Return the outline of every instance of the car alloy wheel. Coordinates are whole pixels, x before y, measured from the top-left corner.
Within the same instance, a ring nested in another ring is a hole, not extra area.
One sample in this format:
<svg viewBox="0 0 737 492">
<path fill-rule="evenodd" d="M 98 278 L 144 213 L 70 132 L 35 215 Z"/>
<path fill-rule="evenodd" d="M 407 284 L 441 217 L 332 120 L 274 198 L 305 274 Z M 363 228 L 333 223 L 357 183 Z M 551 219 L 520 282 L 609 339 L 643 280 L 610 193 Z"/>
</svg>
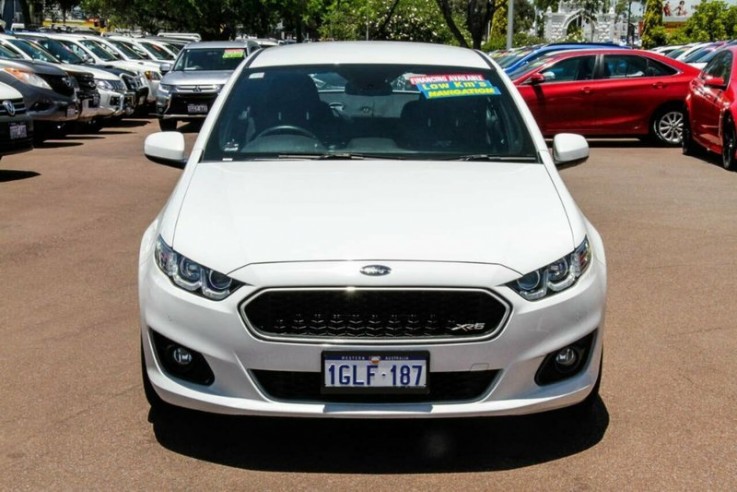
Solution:
<svg viewBox="0 0 737 492">
<path fill-rule="evenodd" d="M 724 168 L 728 170 L 735 170 L 736 167 L 735 162 L 735 142 L 736 138 L 734 124 L 731 120 L 726 120 L 723 132 L 722 157 L 722 163 Z"/>
<path fill-rule="evenodd" d="M 655 135 L 660 142 L 669 145 L 678 145 L 682 142 L 684 119 L 684 112 L 680 109 L 668 109 L 659 113 L 654 122 L 654 131 Z"/>
</svg>

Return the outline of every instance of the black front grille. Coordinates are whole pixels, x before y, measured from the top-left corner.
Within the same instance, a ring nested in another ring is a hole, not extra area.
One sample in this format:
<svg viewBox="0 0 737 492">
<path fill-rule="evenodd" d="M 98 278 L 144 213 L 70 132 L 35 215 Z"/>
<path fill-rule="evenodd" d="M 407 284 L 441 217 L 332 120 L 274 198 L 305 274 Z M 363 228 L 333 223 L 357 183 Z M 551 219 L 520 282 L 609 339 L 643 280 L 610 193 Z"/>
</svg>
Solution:
<svg viewBox="0 0 737 492">
<path fill-rule="evenodd" d="M 127 88 L 134 91 L 138 89 L 142 85 L 137 77 L 135 77 L 125 74 L 121 75 L 121 76 Z"/>
<path fill-rule="evenodd" d="M 6 101 L 12 104 L 11 111 L 15 111 L 13 115 L 25 114 L 26 108 L 24 101 L 21 97 L 16 99 L 12 99 L 0 101 L 0 116 L 9 116 L 8 106 L 6 106 Z"/>
<path fill-rule="evenodd" d="M 321 395 L 321 373 L 253 370 L 252 373 L 257 383 L 271 399 L 289 401 L 307 401 L 327 403 L 411 403 L 465 401 L 478 400 L 485 395 L 494 381 L 499 371 L 438 372 L 429 374 L 428 380 L 429 394 L 416 395 L 389 394 L 383 395 Z"/>
<path fill-rule="evenodd" d="M 505 319 L 508 311 L 506 305 L 488 292 L 480 290 L 404 289 L 361 289 L 337 288 L 300 290 L 278 289 L 263 291 L 245 304 L 243 310 L 248 325 L 263 336 L 281 338 L 342 338 L 352 341 L 359 339 L 412 339 L 455 339 L 474 338 L 491 334 L 499 328 Z"/>
<path fill-rule="evenodd" d="M 79 72 L 73 72 L 69 71 L 68 73 L 75 78 L 79 86 L 80 91 L 84 91 L 95 90 L 96 86 L 93 75 L 91 74 Z"/>
<path fill-rule="evenodd" d="M 73 96 L 75 91 L 73 84 L 69 76 L 64 76 L 45 74 L 39 74 L 39 76 L 43 78 L 55 92 L 67 96 Z"/>
</svg>

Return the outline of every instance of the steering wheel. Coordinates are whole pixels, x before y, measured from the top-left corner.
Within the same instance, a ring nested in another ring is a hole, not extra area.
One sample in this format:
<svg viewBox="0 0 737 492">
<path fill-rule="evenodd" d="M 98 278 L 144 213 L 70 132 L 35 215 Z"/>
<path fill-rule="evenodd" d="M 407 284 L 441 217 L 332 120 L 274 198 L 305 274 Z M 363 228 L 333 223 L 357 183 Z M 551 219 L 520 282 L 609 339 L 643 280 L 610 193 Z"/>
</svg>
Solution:
<svg viewBox="0 0 737 492">
<path fill-rule="evenodd" d="M 280 133 L 292 133 L 302 135 L 310 138 L 315 140 L 319 140 L 318 137 L 311 132 L 306 129 L 305 128 L 293 125 L 277 125 L 265 129 L 255 136 L 253 140 L 273 134 Z"/>
</svg>

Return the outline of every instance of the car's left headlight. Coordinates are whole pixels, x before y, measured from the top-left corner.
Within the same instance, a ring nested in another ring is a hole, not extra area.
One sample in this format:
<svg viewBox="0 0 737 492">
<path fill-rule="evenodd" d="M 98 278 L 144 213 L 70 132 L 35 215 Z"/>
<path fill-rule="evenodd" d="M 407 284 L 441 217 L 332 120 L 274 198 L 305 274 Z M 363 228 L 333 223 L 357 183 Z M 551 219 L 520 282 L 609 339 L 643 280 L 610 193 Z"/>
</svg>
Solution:
<svg viewBox="0 0 737 492">
<path fill-rule="evenodd" d="M 102 79 L 95 79 L 95 83 L 96 85 L 99 89 L 108 90 L 113 90 L 113 86 L 109 81 Z"/>
<path fill-rule="evenodd" d="M 163 84 L 163 83 L 159 85 L 158 90 L 159 94 L 163 96 L 168 96 L 172 91 L 173 93 L 174 86 L 169 84 Z"/>
<path fill-rule="evenodd" d="M 5 71 L 21 81 L 28 84 L 45 89 L 52 90 L 51 86 L 41 77 L 34 73 L 10 67 L 3 68 Z"/>
<path fill-rule="evenodd" d="M 587 269 L 591 262 L 592 254 L 588 238 L 584 238 L 583 242 L 571 253 L 544 267 L 524 275 L 520 278 L 507 284 L 511 288 L 517 292 L 520 296 L 529 301 L 534 301 L 564 290 L 574 285 L 577 280 Z"/>
<path fill-rule="evenodd" d="M 209 299 L 218 301 L 226 298 L 243 284 L 221 273 L 203 266 L 176 252 L 159 237 L 156 244 L 155 253 L 155 260 L 158 266 L 171 280 L 178 287 Z"/>
</svg>

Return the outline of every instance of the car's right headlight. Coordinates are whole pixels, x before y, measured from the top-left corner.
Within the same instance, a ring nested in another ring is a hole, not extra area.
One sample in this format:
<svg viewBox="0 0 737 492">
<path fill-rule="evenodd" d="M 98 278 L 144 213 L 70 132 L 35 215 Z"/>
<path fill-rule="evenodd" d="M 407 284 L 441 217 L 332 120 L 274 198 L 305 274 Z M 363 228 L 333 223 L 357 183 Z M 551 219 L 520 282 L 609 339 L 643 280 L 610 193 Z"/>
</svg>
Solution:
<svg viewBox="0 0 737 492">
<path fill-rule="evenodd" d="M 160 94 L 164 96 L 168 95 L 172 92 L 174 88 L 172 85 L 166 84 L 159 84 L 158 90 Z"/>
<path fill-rule="evenodd" d="M 34 73 L 10 67 L 6 67 L 4 70 L 16 78 L 23 82 L 37 87 L 52 90 L 51 86 L 42 78 Z"/>
<path fill-rule="evenodd" d="M 164 242 L 162 238 L 158 237 L 154 254 L 156 263 L 163 273 L 169 277 L 173 284 L 183 289 L 211 300 L 219 301 L 226 298 L 243 284 L 221 273 L 203 266 L 176 252 Z"/>
<path fill-rule="evenodd" d="M 564 290 L 572 286 L 587 269 L 591 263 L 592 253 L 588 238 L 584 238 L 583 242 L 571 253 L 544 267 L 524 275 L 520 278 L 507 284 L 511 288 L 517 292 L 520 296 L 529 301 L 534 301 Z"/>
<path fill-rule="evenodd" d="M 96 85 L 99 89 L 108 90 L 113 90 L 113 86 L 109 81 L 101 79 L 95 79 L 95 83 Z"/>
</svg>

